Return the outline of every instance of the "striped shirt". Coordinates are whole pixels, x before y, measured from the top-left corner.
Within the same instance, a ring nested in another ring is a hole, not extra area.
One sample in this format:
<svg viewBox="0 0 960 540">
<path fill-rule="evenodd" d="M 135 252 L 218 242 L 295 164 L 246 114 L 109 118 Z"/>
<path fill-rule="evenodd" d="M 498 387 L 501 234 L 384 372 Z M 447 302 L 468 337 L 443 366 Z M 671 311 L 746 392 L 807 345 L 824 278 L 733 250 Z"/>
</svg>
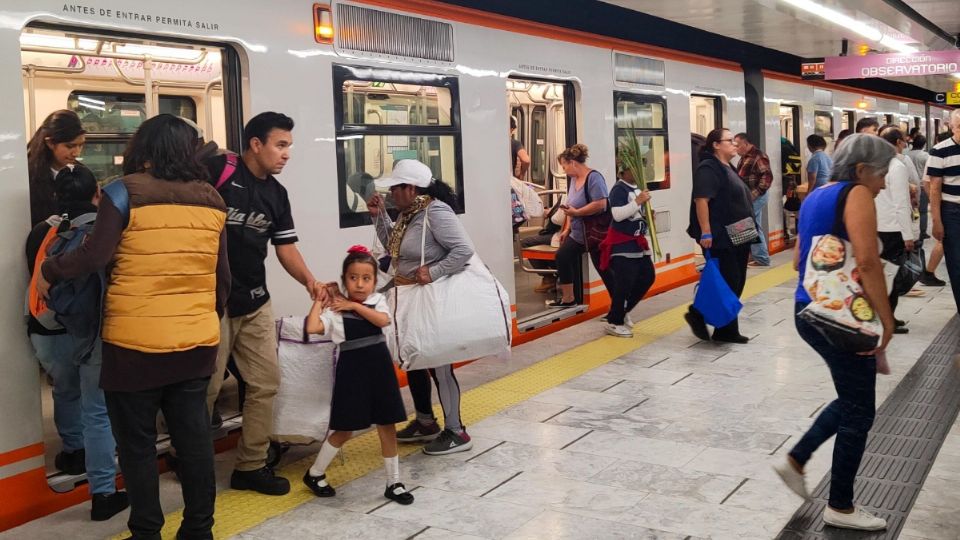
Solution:
<svg viewBox="0 0 960 540">
<path fill-rule="evenodd" d="M 930 178 L 939 177 L 943 179 L 942 200 L 951 203 L 960 204 L 960 145 L 951 137 L 935 146 L 930 152 L 930 156 L 927 161 L 927 169 L 926 173 Z"/>
</svg>

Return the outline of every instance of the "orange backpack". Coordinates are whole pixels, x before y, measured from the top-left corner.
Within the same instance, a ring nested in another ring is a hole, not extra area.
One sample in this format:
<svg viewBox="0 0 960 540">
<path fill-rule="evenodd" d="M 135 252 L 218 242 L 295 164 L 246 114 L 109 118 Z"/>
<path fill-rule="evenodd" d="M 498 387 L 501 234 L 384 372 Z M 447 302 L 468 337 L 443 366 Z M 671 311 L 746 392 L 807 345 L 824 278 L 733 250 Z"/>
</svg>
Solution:
<svg viewBox="0 0 960 540">
<path fill-rule="evenodd" d="M 56 313 L 48 308 L 46 300 L 41 296 L 37 290 L 37 284 L 41 269 L 43 263 L 47 257 L 50 246 L 58 238 L 59 224 L 55 226 L 51 226 L 42 241 L 35 258 L 34 265 L 34 269 L 29 284 L 27 302 L 30 315 L 34 317 L 41 325 L 50 330 L 62 329 L 64 327 L 55 320 Z"/>
</svg>

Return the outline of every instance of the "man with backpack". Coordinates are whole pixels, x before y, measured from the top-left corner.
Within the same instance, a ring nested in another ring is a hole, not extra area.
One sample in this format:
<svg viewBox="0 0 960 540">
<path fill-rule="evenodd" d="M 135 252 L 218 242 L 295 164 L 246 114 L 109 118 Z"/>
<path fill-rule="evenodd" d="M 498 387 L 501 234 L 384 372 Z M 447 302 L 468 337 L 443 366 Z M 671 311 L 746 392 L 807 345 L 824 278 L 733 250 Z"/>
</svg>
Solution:
<svg viewBox="0 0 960 540">
<path fill-rule="evenodd" d="M 26 240 L 26 254 L 30 275 L 28 334 L 40 363 L 53 381 L 54 419 L 64 450 L 57 454 L 54 464 L 63 472 L 73 475 L 86 473 L 92 496 L 91 520 L 103 522 L 128 507 L 127 493 L 116 491 L 115 442 L 105 403 L 104 393 L 99 386 L 101 366 L 100 321 L 100 297 L 103 291 L 102 277 L 97 273 L 65 281 L 50 291 L 50 299 L 44 300 L 36 288 L 40 266 L 47 257 L 72 251 L 81 245 L 94 226 L 100 193 L 95 177 L 87 167 L 78 165 L 61 169 L 54 181 L 54 191 L 61 213 L 37 224 Z"/>
<path fill-rule="evenodd" d="M 281 172 L 289 158 L 294 123 L 291 118 L 277 112 L 264 112 L 251 119 L 244 128 L 242 155 L 218 155 L 207 162 L 211 177 L 228 208 L 226 224 L 232 284 L 226 314 L 221 321 L 221 337 L 217 361 L 217 370 L 211 378 L 208 390 L 208 409 L 212 409 L 220 390 L 228 358 L 232 355 L 246 385 L 243 407 L 243 431 L 238 443 L 236 465 L 230 481 L 232 489 L 251 490 L 270 495 L 282 495 L 289 492 L 289 481 L 275 475 L 267 460 L 273 428 L 273 401 L 279 386 L 279 366 L 277 356 L 276 327 L 266 283 L 265 264 L 268 242 L 274 244 L 279 262 L 291 276 L 305 286 L 312 298 L 326 294 L 306 265 L 296 245 L 297 238 L 286 189 L 272 176 Z"/>
</svg>

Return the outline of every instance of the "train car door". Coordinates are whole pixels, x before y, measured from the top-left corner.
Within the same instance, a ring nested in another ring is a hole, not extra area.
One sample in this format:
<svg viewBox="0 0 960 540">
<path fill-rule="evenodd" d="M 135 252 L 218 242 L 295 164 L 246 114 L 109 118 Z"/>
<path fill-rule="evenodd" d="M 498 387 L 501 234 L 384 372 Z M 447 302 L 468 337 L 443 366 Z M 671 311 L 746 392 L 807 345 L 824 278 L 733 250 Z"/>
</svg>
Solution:
<svg viewBox="0 0 960 540">
<path fill-rule="evenodd" d="M 722 98 L 718 96 L 692 94 L 690 98 L 690 129 L 692 133 L 696 133 L 705 137 L 711 131 L 723 125 L 722 114 L 723 109 Z"/>
<path fill-rule="evenodd" d="M 554 257 L 557 246 L 551 240 L 558 225 L 547 217 L 551 210 L 558 205 L 567 188 L 567 179 L 555 156 L 576 142 L 576 105 L 575 90 L 572 83 L 537 79 L 509 78 L 506 85 L 506 95 L 510 114 L 517 122 L 518 128 L 514 135 L 530 157 L 529 169 L 519 178 L 540 196 L 545 209 L 543 218 L 531 218 L 515 227 L 515 300 L 517 307 L 518 328 L 521 332 L 533 330 L 586 311 L 583 301 L 582 279 L 574 278 L 577 306 L 565 309 L 546 308 L 546 303 L 556 298 Z"/>
<path fill-rule="evenodd" d="M 174 114 L 193 121 L 203 133 L 206 140 L 236 151 L 240 149 L 242 118 L 240 107 L 240 65 L 237 53 L 228 45 L 74 28 L 65 28 L 46 25 L 26 28 L 20 36 L 24 97 L 27 104 L 25 123 L 29 138 L 50 113 L 64 108 L 78 113 L 87 132 L 85 148 L 80 159 L 97 177 L 102 184 L 122 174 L 123 154 L 126 144 L 143 121 L 160 113 Z M 48 484 L 57 492 L 69 491 L 85 479 L 85 475 L 71 476 L 56 469 L 53 459 L 62 446 L 53 423 L 52 390 L 45 377 L 41 377 L 42 407 Z M 232 398 L 236 394 L 235 383 L 224 391 L 221 409 L 226 423 L 214 436 L 224 436 L 228 428 L 239 427 L 239 407 Z M 161 435 L 157 448 L 163 451 L 168 445 L 168 436 Z M 16 414 L 31 415 L 36 411 L 17 411 Z"/>
</svg>

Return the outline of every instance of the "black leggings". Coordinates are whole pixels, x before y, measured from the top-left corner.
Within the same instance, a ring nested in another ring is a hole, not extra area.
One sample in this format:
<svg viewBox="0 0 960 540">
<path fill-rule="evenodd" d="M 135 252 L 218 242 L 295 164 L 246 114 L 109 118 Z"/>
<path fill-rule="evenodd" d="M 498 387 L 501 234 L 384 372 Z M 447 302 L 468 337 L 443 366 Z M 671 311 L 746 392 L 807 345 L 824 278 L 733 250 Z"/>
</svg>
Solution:
<svg viewBox="0 0 960 540">
<path fill-rule="evenodd" d="M 580 243 L 568 236 L 557 251 L 555 258 L 557 268 L 558 284 L 563 285 L 572 284 L 576 270 L 581 263 L 581 255 L 587 251 L 585 245 Z M 614 288 L 614 282 L 612 272 L 609 268 L 605 273 L 599 270 L 600 255 L 599 250 L 590 250 L 589 255 L 594 267 L 600 273 L 603 283 L 609 292 Z"/>
<path fill-rule="evenodd" d="M 461 391 L 452 364 L 431 369 L 413 370 L 407 372 L 408 385 L 413 398 L 416 411 L 420 415 L 433 417 L 432 396 L 432 389 L 430 381 L 431 375 L 437 387 L 444 416 L 445 428 L 457 431 L 463 430 L 460 408 Z"/>
<path fill-rule="evenodd" d="M 906 256 L 906 250 L 904 241 L 900 232 L 879 232 L 878 235 L 882 244 L 882 251 L 880 255 L 881 259 L 888 261 L 894 264 L 901 265 L 905 262 Z M 892 313 L 896 310 L 898 303 L 899 297 L 892 289 L 889 293 L 889 300 Z"/>
<path fill-rule="evenodd" d="M 613 256 L 610 260 L 609 270 L 613 273 L 614 288 L 610 291 L 611 299 L 611 306 L 608 316 L 608 323 L 616 325 L 624 325 L 624 316 L 637 305 L 652 285 L 655 279 L 655 269 L 651 257 L 631 258 L 620 256 Z"/>
</svg>

